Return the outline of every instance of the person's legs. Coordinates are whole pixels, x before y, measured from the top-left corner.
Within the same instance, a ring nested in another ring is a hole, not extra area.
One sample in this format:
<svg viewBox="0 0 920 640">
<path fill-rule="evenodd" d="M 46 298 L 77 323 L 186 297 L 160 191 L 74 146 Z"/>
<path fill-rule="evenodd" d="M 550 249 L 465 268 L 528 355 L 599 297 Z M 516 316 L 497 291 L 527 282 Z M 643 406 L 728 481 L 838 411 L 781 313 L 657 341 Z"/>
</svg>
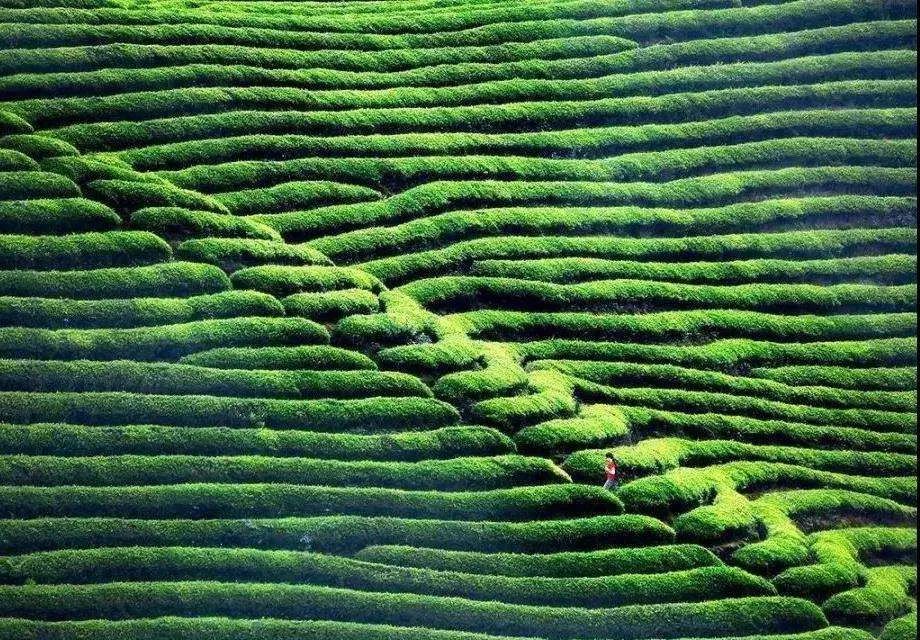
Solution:
<svg viewBox="0 0 920 640">
<path fill-rule="evenodd" d="M 615 490 L 617 487 L 617 481 L 613 479 L 609 479 L 604 483 L 603 488 L 607 490 Z"/>
</svg>

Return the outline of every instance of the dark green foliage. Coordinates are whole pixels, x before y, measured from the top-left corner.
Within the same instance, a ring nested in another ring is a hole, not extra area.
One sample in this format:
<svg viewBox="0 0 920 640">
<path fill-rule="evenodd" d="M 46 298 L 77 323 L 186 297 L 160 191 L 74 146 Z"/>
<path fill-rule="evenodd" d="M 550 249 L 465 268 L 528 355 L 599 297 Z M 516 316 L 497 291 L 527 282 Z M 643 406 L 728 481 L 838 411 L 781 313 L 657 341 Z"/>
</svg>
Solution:
<svg viewBox="0 0 920 640">
<path fill-rule="evenodd" d="M 10 135 L 0 138 L 0 147 L 19 151 L 35 160 L 41 160 L 51 157 L 79 155 L 79 151 L 70 144 L 58 139 L 48 136 L 25 134 Z"/>
<path fill-rule="evenodd" d="M 181 364 L 143 363 L 120 360 L 107 362 L 31 360 L 0 360 L 0 389 L 7 390 L 54 392 L 63 391 L 119 391 L 150 394 L 226 396 L 236 398 L 285 398 L 300 399 L 399 396 L 432 397 L 431 391 L 417 378 L 404 373 L 371 371 L 269 371 L 225 370 Z"/>
<path fill-rule="evenodd" d="M 127 267 L 169 261 L 173 255 L 169 246 L 155 235 L 143 232 L 119 232 L 75 234 L 63 236 L 0 235 L 0 269 L 82 269 L 106 267 Z"/>
<path fill-rule="evenodd" d="M 344 370 L 377 369 L 377 364 L 365 355 L 354 351 L 324 345 L 318 346 L 265 347 L 258 348 L 236 347 L 217 348 L 198 352 L 182 357 L 180 363 L 221 369 L 314 370 Z"/>
<path fill-rule="evenodd" d="M 334 322 L 344 317 L 356 314 L 370 314 L 380 311 L 380 302 L 376 295 L 363 289 L 352 288 L 318 293 L 299 293 L 284 298 L 282 302 L 288 315 L 306 317 L 317 321 Z"/>
<path fill-rule="evenodd" d="M 64 422 L 109 425 L 145 423 L 185 426 L 269 427 L 333 432 L 356 431 L 362 432 L 416 430 L 450 425 L 457 421 L 457 412 L 450 405 L 426 398 L 373 398 L 350 400 L 289 400 L 234 398 L 190 395 L 157 396 L 112 392 L 84 393 L 52 393 L 2 392 L 0 398 L 4 417 L 13 422 Z"/>
<path fill-rule="evenodd" d="M 471 492 L 413 491 L 380 488 L 320 487 L 295 484 L 190 484 L 114 487 L 0 487 L 0 505 L 11 518 L 68 517 L 187 518 L 270 517 L 337 515 L 380 516 L 458 520 L 524 521 L 622 513 L 622 502 L 612 493 L 601 488 L 572 484 L 562 484 Z"/>
<path fill-rule="evenodd" d="M 501 575 L 516 577 L 543 576 L 552 578 L 606 576 L 628 573 L 661 573 L 723 564 L 717 557 L 703 547 L 692 545 L 665 545 L 667 546 L 607 549 L 598 551 L 543 554 L 486 553 L 467 551 L 454 551 L 404 546 L 373 546 L 365 548 L 356 555 L 357 559 L 398 566 L 419 567 L 472 574 Z"/>
<path fill-rule="evenodd" d="M 62 233 L 96 231 L 104 231 L 118 227 L 121 223 L 121 218 L 110 208 L 94 201 L 81 198 L 61 198 L 59 199 L 41 199 L 10 201 L 0 201 L 0 231 L 7 233 Z"/>
<path fill-rule="evenodd" d="M 94 299 L 142 297 L 181 297 L 220 292 L 230 288 L 230 280 L 218 267 L 188 262 L 165 262 L 149 266 L 70 271 L 32 271 L 20 270 L 0 271 L 0 294 L 10 296 L 36 296 L 52 298 Z"/>
<path fill-rule="evenodd" d="M 0 520 L 0 548 L 4 554 L 57 549 L 149 545 L 161 546 L 238 547 L 273 549 L 312 550 L 325 553 L 354 553 L 371 544 L 397 544 L 459 550 L 498 551 L 521 553 L 538 553 L 550 548 L 564 552 L 608 548 L 613 544 L 629 546 L 671 544 L 674 540 L 674 531 L 658 519 L 637 515 L 620 515 L 575 519 L 508 522 L 408 519 L 386 517 L 330 516 L 311 518 L 224 520 L 216 519 L 194 520 L 133 520 L 121 518 L 57 518 L 22 520 Z"/>
<path fill-rule="evenodd" d="M 128 299 L 82 300 L 24 297 L 0 297 L 0 326 L 10 326 L 55 329 L 75 329 L 130 328 L 155 325 L 164 325 L 222 318 L 242 318 L 248 316 L 280 316 L 285 314 L 282 306 L 274 297 L 254 291 L 225 291 L 220 293 L 182 298 L 138 298 Z M 123 353 L 123 357 L 136 357 L 129 353 Z"/>
<path fill-rule="evenodd" d="M 753 597 L 692 604 L 636 605 L 611 609 L 583 609 L 549 608 L 417 595 L 389 594 L 307 586 L 242 584 L 210 582 L 164 583 L 115 583 L 103 585 L 80 585 L 0 587 L 0 613 L 56 619 L 148 615 L 160 616 L 192 611 L 200 615 L 265 615 L 276 618 L 322 617 L 336 620 L 427 625 L 464 630 L 507 633 L 542 634 L 545 638 L 562 639 L 596 636 L 601 633 L 613 640 L 632 638 L 670 638 L 816 630 L 828 624 L 817 605 L 802 600 L 774 597 Z"/>
<path fill-rule="evenodd" d="M 178 188 L 167 183 L 157 183 L 141 181 L 107 179 L 90 181 L 85 187 L 88 193 L 95 199 L 99 200 L 121 212 L 129 213 L 145 207 L 181 207 L 194 210 L 200 210 L 228 214 L 229 212 L 225 207 L 215 200 L 195 192 Z"/>
<path fill-rule="evenodd" d="M 112 427 L 51 424 L 5 425 L 0 430 L 0 452 L 40 455 L 113 455 L 126 454 L 149 455 L 255 455 L 363 461 L 378 460 L 400 460 L 409 462 L 434 459 L 447 459 L 462 456 L 483 456 L 511 454 L 516 449 L 510 438 L 492 429 L 467 425 L 430 430 L 376 434 L 323 433 L 293 430 L 273 430 L 262 428 L 132 426 Z"/>
<path fill-rule="evenodd" d="M 176 252 L 179 257 L 188 260 L 218 265 L 226 271 L 232 272 L 244 267 L 255 266 L 263 264 L 290 265 L 300 266 L 305 265 L 319 265 L 330 264 L 329 259 L 318 251 L 306 245 L 291 245 L 277 241 L 253 239 L 221 238 L 209 237 L 184 241 L 177 248 Z M 135 214 L 135 225 L 137 222 L 137 214 Z"/>
<path fill-rule="evenodd" d="M 735 597 L 769 595 L 776 593 L 768 582 L 735 568 L 712 566 L 652 575 L 624 574 L 613 576 L 561 578 L 490 576 L 417 568 L 396 567 L 336 557 L 280 551 L 196 549 L 172 547 L 163 549 L 149 548 L 53 552 L 11 558 L 0 563 L 0 583 L 15 584 L 31 581 L 50 584 L 108 582 L 126 572 L 135 580 L 220 580 L 230 582 L 272 582 L 308 584 L 393 593 L 402 592 L 529 605 L 596 608 L 645 603 L 690 602 L 721 596 Z"/>
<path fill-rule="evenodd" d="M 279 240 L 279 234 L 266 226 L 252 220 L 206 211 L 191 210 L 178 207 L 149 207 L 134 212 L 131 217 L 131 226 L 138 229 L 143 229 L 168 236 L 182 238 L 200 236 L 222 238 L 242 238 L 264 240 Z"/>
<path fill-rule="evenodd" d="M 0 356 L 13 358 L 80 359 L 106 360 L 115 359 L 154 360 L 173 360 L 185 355 L 218 347 L 320 344 L 328 342 L 328 333 L 323 327 L 305 319 L 293 318 L 248 318 L 205 320 L 163 326 L 126 329 L 61 329 L 57 330 L 6 328 L 0 329 Z"/>
<path fill-rule="evenodd" d="M 191 482 L 235 483 L 270 482 L 324 486 L 347 486 L 443 491 L 478 491 L 527 485 L 567 483 L 570 479 L 547 459 L 513 455 L 489 458 L 467 457 L 445 460 L 414 462 L 379 462 L 370 466 L 363 461 L 339 461 L 318 459 L 245 456 L 181 456 L 150 456 L 92 457 L 0 456 L 0 478 L 5 485 L 57 486 L 64 483 L 92 486 L 151 485 Z"/>
<path fill-rule="evenodd" d="M 30 200 L 50 198 L 73 198 L 80 197 L 81 193 L 79 187 L 70 180 L 57 174 L 39 171 L 2 171 L 0 175 L 0 201 Z"/>
</svg>

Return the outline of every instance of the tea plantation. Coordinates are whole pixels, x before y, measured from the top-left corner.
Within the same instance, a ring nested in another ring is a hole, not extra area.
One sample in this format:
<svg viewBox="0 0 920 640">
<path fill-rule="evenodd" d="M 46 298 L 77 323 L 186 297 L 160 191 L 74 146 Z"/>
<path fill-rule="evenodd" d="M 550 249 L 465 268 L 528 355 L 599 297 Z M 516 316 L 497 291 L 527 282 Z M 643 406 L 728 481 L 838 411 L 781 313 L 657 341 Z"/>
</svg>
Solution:
<svg viewBox="0 0 920 640">
<path fill-rule="evenodd" d="M 0 638 L 16 640 L 608 640 L 706 638 L 773 640 L 904 640 L 916 638 L 917 398 L 916 1 L 890 0 L 0 0 Z M 620 487 L 603 489 L 606 452 L 620 460 Z"/>
</svg>

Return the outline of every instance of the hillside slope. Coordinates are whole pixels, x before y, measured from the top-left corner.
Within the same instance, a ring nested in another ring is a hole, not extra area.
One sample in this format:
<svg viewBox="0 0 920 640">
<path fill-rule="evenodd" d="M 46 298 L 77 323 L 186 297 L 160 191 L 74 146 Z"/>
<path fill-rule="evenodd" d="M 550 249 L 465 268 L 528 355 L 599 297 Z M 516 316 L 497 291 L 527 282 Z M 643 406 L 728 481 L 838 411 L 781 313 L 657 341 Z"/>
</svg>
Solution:
<svg viewBox="0 0 920 640">
<path fill-rule="evenodd" d="M 0 638 L 463 640 L 738 638 L 852 640 L 916 638 L 917 395 L 916 3 L 905 0 L 304 0 L 0 0 Z M 601 488 L 605 452 L 615 452 L 623 479 L 616 492 Z"/>
</svg>

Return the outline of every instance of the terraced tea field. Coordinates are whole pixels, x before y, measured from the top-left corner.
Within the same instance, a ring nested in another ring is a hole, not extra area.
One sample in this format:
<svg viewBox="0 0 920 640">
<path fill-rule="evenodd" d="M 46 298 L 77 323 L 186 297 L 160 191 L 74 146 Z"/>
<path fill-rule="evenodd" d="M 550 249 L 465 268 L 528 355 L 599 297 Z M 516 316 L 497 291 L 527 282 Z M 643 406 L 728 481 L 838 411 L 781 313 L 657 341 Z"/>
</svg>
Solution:
<svg viewBox="0 0 920 640">
<path fill-rule="evenodd" d="M 765 640 L 916 639 L 917 395 L 916 2 L 899 0 L 0 0 L 0 638 L 19 640 L 607 640 L 754 637 Z M 603 489 L 605 451 L 620 461 L 620 487 Z"/>
</svg>

